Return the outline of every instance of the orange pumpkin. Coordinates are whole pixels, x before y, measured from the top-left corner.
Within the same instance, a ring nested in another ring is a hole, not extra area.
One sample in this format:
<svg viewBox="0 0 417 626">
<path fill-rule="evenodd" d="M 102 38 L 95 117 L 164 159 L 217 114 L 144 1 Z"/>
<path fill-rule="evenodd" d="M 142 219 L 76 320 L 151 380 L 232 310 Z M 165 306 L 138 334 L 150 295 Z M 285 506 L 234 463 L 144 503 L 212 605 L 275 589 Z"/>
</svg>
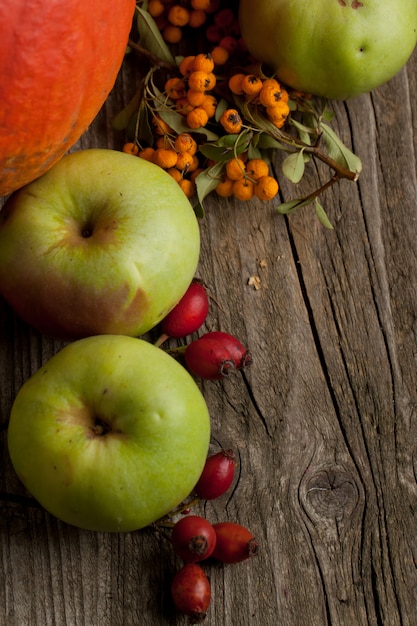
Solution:
<svg viewBox="0 0 417 626">
<path fill-rule="evenodd" d="M 74 145 L 96 116 L 114 85 L 125 52 L 135 7 L 135 0 L 1 0 L 0 5 L 0 196 L 6 195 L 38 177 L 60 159 L 66 151 Z"/>
</svg>

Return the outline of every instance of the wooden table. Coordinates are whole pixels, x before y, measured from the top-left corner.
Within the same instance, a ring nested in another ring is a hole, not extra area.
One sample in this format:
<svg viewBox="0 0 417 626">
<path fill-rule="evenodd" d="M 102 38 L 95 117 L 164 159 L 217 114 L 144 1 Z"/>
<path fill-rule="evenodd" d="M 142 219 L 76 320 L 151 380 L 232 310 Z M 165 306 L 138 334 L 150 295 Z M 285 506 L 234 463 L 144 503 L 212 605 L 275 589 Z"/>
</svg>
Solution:
<svg viewBox="0 0 417 626">
<path fill-rule="evenodd" d="M 213 441 L 235 449 L 240 460 L 238 480 L 232 493 L 195 510 L 211 519 L 236 521 L 250 528 L 261 544 L 258 557 L 235 566 L 206 564 L 214 595 L 206 623 L 215 626 L 415 626 L 417 622 L 417 398 L 416 369 L 417 347 L 417 104 L 417 57 L 415 53 L 407 66 L 387 85 L 347 103 L 335 103 L 333 127 L 364 161 L 359 183 L 343 182 L 329 190 L 322 199 L 335 230 L 324 230 L 309 207 L 285 218 L 274 211 L 275 202 L 264 204 L 255 200 L 247 204 L 210 197 L 205 217 L 201 221 L 202 250 L 198 275 L 207 284 L 213 304 L 204 330 L 226 330 L 238 336 L 250 349 L 255 360 L 245 380 L 239 375 L 220 382 L 200 383 L 212 416 Z M 1 505 L 0 626 L 150 626 L 186 623 L 173 609 L 169 591 L 171 578 L 179 565 L 168 542 L 152 529 L 122 535 L 85 532 L 61 523 L 40 509 L 3 495 Z M 20 385 L 61 345 L 25 327 L 2 302 L 0 320 L 1 492 L 24 495 L 8 461 L 6 429 L 11 404 Z M 75 149 L 97 146 L 120 149 L 124 138 L 110 128 L 111 117 L 126 103 L 130 73 L 123 69 L 110 99 Z M 297 193 L 305 193 L 325 180 L 322 170 L 311 164 Z M 288 200 L 295 191 L 280 176 L 282 197 Z M 250 277 L 259 277 L 256 289 Z"/>
</svg>

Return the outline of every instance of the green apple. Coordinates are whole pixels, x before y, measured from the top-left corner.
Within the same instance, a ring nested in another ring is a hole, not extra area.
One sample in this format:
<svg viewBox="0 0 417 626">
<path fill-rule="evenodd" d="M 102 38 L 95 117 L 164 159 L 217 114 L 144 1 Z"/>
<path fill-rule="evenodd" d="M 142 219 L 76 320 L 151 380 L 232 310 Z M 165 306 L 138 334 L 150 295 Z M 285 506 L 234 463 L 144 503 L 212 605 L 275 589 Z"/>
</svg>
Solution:
<svg viewBox="0 0 417 626">
<path fill-rule="evenodd" d="M 331 99 L 346 99 L 372 90 L 392 78 L 408 60 L 416 44 L 417 38 L 417 0 L 256 0 L 240 0 L 239 15 L 242 36 L 250 53 L 273 69 L 283 83 L 295 89 Z"/>
<path fill-rule="evenodd" d="M 91 149 L 70 153 L 45 174 L 10 197 L 0 214 L 0 292 L 21 318 L 44 334 L 63 339 L 76 339 L 95 334 L 124 334 L 132 336 L 142 335 L 164 318 L 182 297 L 192 280 L 198 263 L 200 248 L 199 225 L 191 204 L 177 183 L 160 167 L 143 159 L 114 150 Z"/>
<path fill-rule="evenodd" d="M 210 420 L 206 403 L 196 383 L 184 367 L 162 350 L 143 340 L 121 335 L 102 335 L 82 339 L 68 344 L 23 384 L 13 403 L 8 432 L 8 445 L 11 460 L 17 474 L 30 493 L 49 512 L 65 522 L 88 530 L 116 532 L 132 531 L 144 527 L 167 513 L 189 495 L 201 474 L 207 456 L 210 436 Z"/>
</svg>

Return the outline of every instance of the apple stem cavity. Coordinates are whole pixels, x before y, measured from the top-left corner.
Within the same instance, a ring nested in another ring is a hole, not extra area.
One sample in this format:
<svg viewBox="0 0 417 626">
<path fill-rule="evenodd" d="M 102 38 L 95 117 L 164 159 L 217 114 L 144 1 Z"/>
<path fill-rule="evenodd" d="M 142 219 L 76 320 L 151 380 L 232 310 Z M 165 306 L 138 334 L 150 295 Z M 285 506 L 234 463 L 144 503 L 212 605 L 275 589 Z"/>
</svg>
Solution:
<svg viewBox="0 0 417 626">
<path fill-rule="evenodd" d="M 112 429 L 110 425 L 104 420 L 98 417 L 96 417 L 93 424 L 91 428 L 91 431 L 95 437 L 101 437 L 105 436 L 111 432 L 112 432 Z"/>
</svg>

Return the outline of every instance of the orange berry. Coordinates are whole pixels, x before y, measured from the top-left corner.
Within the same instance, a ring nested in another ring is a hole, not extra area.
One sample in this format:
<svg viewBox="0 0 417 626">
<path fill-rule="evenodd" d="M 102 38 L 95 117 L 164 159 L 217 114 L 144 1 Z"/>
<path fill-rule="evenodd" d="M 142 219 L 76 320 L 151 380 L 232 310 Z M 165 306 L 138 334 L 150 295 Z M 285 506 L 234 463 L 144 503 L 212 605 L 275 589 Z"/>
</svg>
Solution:
<svg viewBox="0 0 417 626">
<path fill-rule="evenodd" d="M 181 188 L 186 196 L 190 198 L 194 195 L 196 190 L 194 182 L 189 179 L 186 179 L 182 178 L 178 183 Z"/>
<path fill-rule="evenodd" d="M 245 166 L 245 171 L 248 176 L 253 180 L 257 180 L 260 178 L 269 174 L 269 167 L 267 162 L 262 159 L 258 158 L 256 159 L 252 159 L 248 160 Z"/>
<path fill-rule="evenodd" d="M 168 79 L 165 83 L 164 88 L 165 91 L 172 100 L 176 100 L 181 97 L 185 96 L 185 90 L 186 86 L 184 80 L 177 77 L 173 77 Z"/>
<path fill-rule="evenodd" d="M 167 16 L 169 23 L 175 26 L 182 27 L 188 24 L 190 16 L 189 10 L 182 6 L 178 4 L 174 4 L 169 10 Z"/>
<path fill-rule="evenodd" d="M 136 143 L 132 142 L 128 142 L 124 144 L 122 148 L 122 152 L 136 156 L 139 154 L 139 147 Z"/>
<path fill-rule="evenodd" d="M 201 10 L 205 12 L 210 6 L 210 0 L 191 0 L 191 5 L 193 9 L 197 10 Z"/>
<path fill-rule="evenodd" d="M 149 161 L 153 161 L 153 157 L 155 150 L 153 147 L 146 147 L 139 152 L 138 156 L 143 159 Z"/>
<path fill-rule="evenodd" d="M 189 103 L 193 106 L 200 106 L 203 102 L 206 95 L 204 91 L 196 91 L 192 89 L 189 89 L 186 94 L 187 99 Z"/>
<path fill-rule="evenodd" d="M 278 182 L 272 177 L 267 175 L 260 178 L 256 183 L 254 187 L 254 194 L 262 200 L 266 201 L 270 200 L 275 197 L 278 192 L 279 188 Z"/>
<path fill-rule="evenodd" d="M 179 134 L 176 138 L 174 142 L 174 149 L 179 153 L 188 153 L 193 156 L 197 150 L 197 143 L 193 137 L 188 132 L 184 132 Z"/>
<path fill-rule="evenodd" d="M 233 195 L 233 183 L 235 182 L 227 177 L 223 177 L 225 178 L 219 182 L 215 189 L 216 192 L 219 196 L 224 197 L 229 197 Z"/>
<path fill-rule="evenodd" d="M 163 135 L 168 134 L 172 132 L 172 130 L 166 122 L 158 115 L 153 115 L 151 121 L 154 131 L 157 135 Z"/>
<path fill-rule="evenodd" d="M 179 182 L 181 179 L 181 172 L 177 169 L 174 166 L 173 168 L 169 168 L 166 170 L 169 175 L 177 182 Z"/>
<path fill-rule="evenodd" d="M 191 180 L 195 183 L 196 179 L 200 173 L 204 171 L 204 168 L 200 167 L 197 167 L 197 168 L 193 170 L 191 174 L 190 179 Z"/>
<path fill-rule="evenodd" d="M 276 105 L 266 108 L 266 113 L 268 118 L 272 123 L 278 127 L 281 127 L 285 122 L 288 116 L 290 111 L 289 107 L 287 103 L 280 100 Z"/>
<path fill-rule="evenodd" d="M 207 15 L 203 10 L 199 10 L 195 9 L 197 10 L 191 10 L 190 13 L 190 17 L 188 25 L 192 28 L 199 28 L 204 25 L 207 19 Z"/>
<path fill-rule="evenodd" d="M 224 65 L 228 61 L 230 54 L 228 50 L 224 47 L 223 47 L 219 45 L 213 48 L 211 52 L 211 55 L 213 59 L 215 65 Z"/>
<path fill-rule="evenodd" d="M 210 94 L 206 94 L 203 101 L 200 106 L 201 108 L 205 110 L 207 114 L 209 119 L 211 119 L 215 114 L 217 106 L 217 102 L 216 98 L 212 95 Z"/>
<path fill-rule="evenodd" d="M 203 92 L 207 90 L 211 84 L 211 79 L 210 75 L 206 72 L 201 70 L 191 72 L 189 76 L 188 81 L 189 88 L 195 91 Z"/>
<path fill-rule="evenodd" d="M 175 44 L 180 42 L 182 38 L 183 34 L 181 27 L 169 24 L 162 30 L 162 35 L 164 40 L 168 43 Z"/>
<path fill-rule="evenodd" d="M 192 156 L 192 161 L 190 165 L 188 166 L 187 170 L 187 174 L 194 173 L 198 168 L 199 170 L 199 165 L 200 165 L 198 156 L 195 154 L 193 155 Z M 192 177 L 190 178 L 193 180 L 194 180 Z"/>
<path fill-rule="evenodd" d="M 170 140 L 168 136 L 169 135 L 161 135 L 156 138 L 156 139 L 154 143 L 154 147 L 157 148 L 170 148 L 171 146 Z"/>
<path fill-rule="evenodd" d="M 155 18 L 160 16 L 164 13 L 165 7 L 162 1 L 160 0 L 149 0 L 148 6 L 147 10 L 150 15 Z"/>
<path fill-rule="evenodd" d="M 217 80 L 216 75 L 212 72 L 211 72 L 207 74 L 208 87 L 207 85 L 206 91 L 208 91 L 213 90 L 216 85 Z"/>
<path fill-rule="evenodd" d="M 191 105 L 186 97 L 182 97 L 175 101 L 175 107 L 178 113 L 182 115 L 187 115 L 194 107 L 195 106 Z"/>
<path fill-rule="evenodd" d="M 193 155 L 187 152 L 183 152 L 178 154 L 176 165 L 175 167 L 179 170 L 184 170 L 188 171 L 189 167 L 192 165 L 193 161 Z"/>
<path fill-rule="evenodd" d="M 242 201 L 248 201 L 253 197 L 254 193 L 254 183 L 250 180 L 246 178 L 242 178 L 233 182 L 232 191 L 233 195 L 238 199 Z"/>
<path fill-rule="evenodd" d="M 226 49 L 230 55 L 231 54 L 238 48 L 238 42 L 236 38 L 230 35 L 225 35 L 219 42 L 219 46 Z"/>
<path fill-rule="evenodd" d="M 228 86 L 231 92 L 236 95 L 243 95 L 242 82 L 245 77 L 245 74 L 241 73 L 237 73 L 235 74 L 234 74 L 230 77 L 228 82 Z"/>
<path fill-rule="evenodd" d="M 154 163 L 164 169 L 168 169 L 176 166 L 178 156 L 174 149 L 170 148 L 157 148 L 155 151 L 152 159 Z"/>
<path fill-rule="evenodd" d="M 245 169 L 245 164 L 243 160 L 238 157 L 234 157 L 227 162 L 225 167 L 227 176 L 233 181 L 238 180 L 244 177 Z"/>
<path fill-rule="evenodd" d="M 268 107 L 276 105 L 281 99 L 282 92 L 281 91 L 281 87 L 277 80 L 273 79 L 265 79 L 263 82 L 262 87 L 259 93 L 259 101 L 263 106 Z"/>
<path fill-rule="evenodd" d="M 244 94 L 251 96 L 257 95 L 261 91 L 262 87 L 262 80 L 260 77 L 253 74 L 248 74 L 242 79 L 241 88 Z"/>
<path fill-rule="evenodd" d="M 199 107 L 195 107 L 193 110 L 188 113 L 186 118 L 188 126 L 192 129 L 197 129 L 203 127 L 207 124 L 209 118 L 207 112 L 203 108 Z"/>
<path fill-rule="evenodd" d="M 196 55 L 193 63 L 193 67 L 194 71 L 202 71 L 208 74 L 212 72 L 214 68 L 214 62 L 210 53 L 201 53 Z"/>
<path fill-rule="evenodd" d="M 222 114 L 219 120 L 225 131 L 230 134 L 235 134 L 240 132 L 242 127 L 242 121 L 241 117 L 239 113 L 236 109 L 226 109 Z"/>
<path fill-rule="evenodd" d="M 184 57 L 181 61 L 179 65 L 179 70 L 182 75 L 184 77 L 189 75 L 192 71 L 192 67 L 195 57 L 195 55 L 189 55 Z"/>
</svg>

